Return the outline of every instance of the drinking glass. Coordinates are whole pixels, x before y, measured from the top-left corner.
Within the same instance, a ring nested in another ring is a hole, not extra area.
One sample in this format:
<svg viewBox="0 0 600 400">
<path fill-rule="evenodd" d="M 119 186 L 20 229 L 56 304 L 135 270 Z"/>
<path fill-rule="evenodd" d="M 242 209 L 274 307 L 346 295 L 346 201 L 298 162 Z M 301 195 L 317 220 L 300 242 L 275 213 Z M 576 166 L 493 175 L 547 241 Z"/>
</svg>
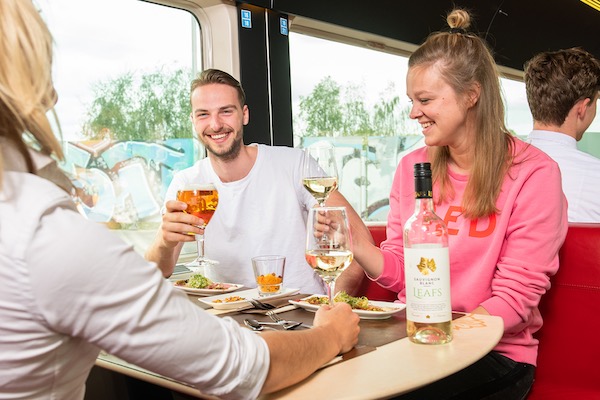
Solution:
<svg viewBox="0 0 600 400">
<path fill-rule="evenodd" d="M 342 272 L 349 266 L 353 259 L 351 234 L 345 207 L 317 207 L 309 210 L 307 225 L 306 251 L 305 256 L 308 263 L 320 276 L 328 286 L 329 304 L 333 305 L 335 281 Z"/>
<path fill-rule="evenodd" d="M 190 184 L 177 192 L 177 200 L 187 203 L 187 207 L 184 212 L 201 218 L 204 222 L 199 228 L 205 229 L 214 214 L 218 204 L 219 199 L 217 190 L 213 184 Z M 217 264 L 219 262 L 205 258 L 204 253 L 204 234 L 195 234 L 198 251 L 198 255 L 196 259 L 185 265 L 188 268 L 196 272 L 209 265 Z"/>
<path fill-rule="evenodd" d="M 266 256 L 258 256 L 251 259 L 259 296 L 264 297 L 281 293 L 284 274 L 286 258 L 285 256 L 275 255 L 268 255 Z"/>
<path fill-rule="evenodd" d="M 338 187 L 338 175 L 334 151 L 334 147 L 330 144 L 325 142 L 321 142 L 305 148 L 305 154 L 302 177 L 304 187 L 309 191 L 318 202 L 321 207 L 324 207 L 326 201 L 329 196 Z"/>
</svg>

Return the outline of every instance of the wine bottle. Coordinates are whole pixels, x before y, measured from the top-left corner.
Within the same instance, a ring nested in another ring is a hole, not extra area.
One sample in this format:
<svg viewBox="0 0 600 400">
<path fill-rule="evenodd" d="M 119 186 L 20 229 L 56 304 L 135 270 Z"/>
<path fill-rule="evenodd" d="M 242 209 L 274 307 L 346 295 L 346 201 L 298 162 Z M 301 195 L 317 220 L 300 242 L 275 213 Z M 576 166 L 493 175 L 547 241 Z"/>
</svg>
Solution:
<svg viewBox="0 0 600 400">
<path fill-rule="evenodd" d="M 406 221 L 404 228 L 404 259 L 406 290 L 406 302 L 407 336 L 413 343 L 430 344 L 441 344 L 450 342 L 452 338 L 451 322 L 452 318 L 450 286 L 450 272 L 448 238 L 448 230 L 443 220 L 435 214 L 432 192 L 432 177 L 430 163 L 416 163 L 414 167 L 415 189 L 416 198 L 414 214 Z"/>
</svg>

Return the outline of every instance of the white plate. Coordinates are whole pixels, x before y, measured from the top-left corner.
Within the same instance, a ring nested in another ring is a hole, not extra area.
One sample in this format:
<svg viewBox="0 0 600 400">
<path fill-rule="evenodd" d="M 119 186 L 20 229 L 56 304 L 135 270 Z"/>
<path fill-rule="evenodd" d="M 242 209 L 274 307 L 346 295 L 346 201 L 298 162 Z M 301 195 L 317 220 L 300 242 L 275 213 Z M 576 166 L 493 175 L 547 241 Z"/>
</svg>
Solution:
<svg viewBox="0 0 600 400">
<path fill-rule="evenodd" d="M 209 306 L 219 310 L 233 309 L 251 305 L 246 299 L 254 299 L 268 302 L 269 300 L 289 296 L 299 292 L 299 289 L 289 288 L 283 288 L 279 294 L 262 297 L 259 295 L 258 291 L 255 287 L 254 289 L 245 290 L 229 294 L 224 294 L 197 299 L 201 302 Z M 244 298 L 245 300 L 234 301 L 232 302 L 215 303 L 214 300 L 223 299 L 233 296 L 238 296 Z"/>
<path fill-rule="evenodd" d="M 196 288 L 192 288 L 185 286 L 176 285 L 173 283 L 175 287 L 184 291 L 190 294 L 196 295 L 211 296 L 219 294 L 229 293 L 237 290 L 245 286 L 243 285 L 239 284 L 227 283 L 224 284 L 231 285 L 228 289 L 218 289 Z"/>
<path fill-rule="evenodd" d="M 369 301 L 369 304 L 383 308 L 385 311 L 371 311 L 356 309 L 351 310 L 355 313 L 362 319 L 383 319 L 390 318 L 393 314 L 405 309 L 406 305 L 402 303 L 377 301 Z M 314 305 L 306 302 L 306 300 L 312 297 L 317 297 L 323 295 L 314 295 L 296 300 L 289 300 L 289 303 L 296 305 L 307 310 L 315 312 L 319 309 L 320 305 Z"/>
</svg>

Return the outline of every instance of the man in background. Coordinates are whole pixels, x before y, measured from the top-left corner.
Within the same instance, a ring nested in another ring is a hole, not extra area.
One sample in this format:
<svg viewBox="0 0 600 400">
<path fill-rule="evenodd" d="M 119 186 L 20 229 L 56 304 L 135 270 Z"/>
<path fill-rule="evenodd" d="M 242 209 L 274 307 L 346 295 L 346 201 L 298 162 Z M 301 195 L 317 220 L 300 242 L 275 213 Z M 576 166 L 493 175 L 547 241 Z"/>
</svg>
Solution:
<svg viewBox="0 0 600 400">
<path fill-rule="evenodd" d="M 600 222 L 600 159 L 577 149 L 576 145 L 595 118 L 600 87 L 600 61 L 591 54 L 579 47 L 551 52 L 544 52 L 535 56 L 525 64 L 525 80 L 527 97 L 534 121 L 533 131 L 529 135 L 530 143 L 542 150 L 557 162 L 561 170 L 563 190 L 568 200 L 568 222 Z"/>
</svg>

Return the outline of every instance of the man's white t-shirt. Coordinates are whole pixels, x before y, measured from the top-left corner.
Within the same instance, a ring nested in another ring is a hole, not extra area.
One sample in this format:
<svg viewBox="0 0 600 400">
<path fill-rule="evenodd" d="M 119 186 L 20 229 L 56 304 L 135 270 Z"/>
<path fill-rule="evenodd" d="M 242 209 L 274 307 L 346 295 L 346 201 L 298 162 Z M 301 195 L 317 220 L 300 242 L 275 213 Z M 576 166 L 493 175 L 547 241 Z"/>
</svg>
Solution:
<svg viewBox="0 0 600 400">
<path fill-rule="evenodd" d="M 188 183 L 213 183 L 219 193 L 219 203 L 215 213 L 205 231 L 205 257 L 219 261 L 218 265 L 209 268 L 205 273 L 211 279 L 222 282 L 240 283 L 248 287 L 256 287 L 250 258 L 261 255 L 285 255 L 284 288 L 297 288 L 304 293 L 326 293 L 326 287 L 321 279 L 305 261 L 306 223 L 308 209 L 314 206 L 317 202 L 301 183 L 304 154 L 300 149 L 278 146 L 255 145 L 258 149 L 255 163 L 248 175 L 242 179 L 234 182 L 222 182 L 213 169 L 209 158 L 201 159 L 191 167 L 176 173 L 165 195 L 165 201 L 175 199 L 177 191 Z"/>
<path fill-rule="evenodd" d="M 600 159 L 577 149 L 575 138 L 559 132 L 539 130 L 533 130 L 529 136 L 529 142 L 547 154 L 558 163 L 561 171 L 563 191 L 568 201 L 568 222 L 600 222 Z"/>
</svg>

